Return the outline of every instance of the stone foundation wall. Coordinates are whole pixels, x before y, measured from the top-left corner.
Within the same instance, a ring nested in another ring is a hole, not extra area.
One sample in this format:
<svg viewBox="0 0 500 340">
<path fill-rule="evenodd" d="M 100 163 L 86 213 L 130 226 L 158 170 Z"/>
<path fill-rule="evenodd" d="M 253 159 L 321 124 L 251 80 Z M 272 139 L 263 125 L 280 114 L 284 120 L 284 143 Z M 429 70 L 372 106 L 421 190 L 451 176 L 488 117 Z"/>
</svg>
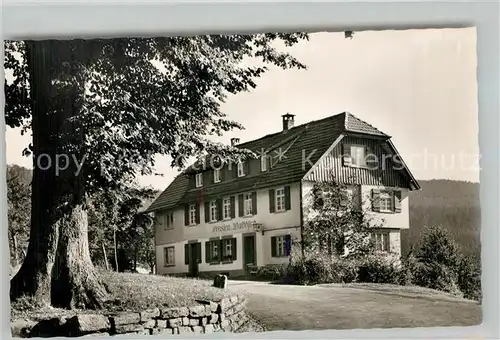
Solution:
<svg viewBox="0 0 500 340">
<path fill-rule="evenodd" d="M 127 312 L 111 314 L 81 314 L 66 318 L 55 318 L 39 321 L 38 323 L 12 329 L 12 337 L 39 337 L 62 336 L 112 336 L 136 334 L 147 335 L 157 335 L 166 336 L 189 333 L 202 334 L 207 334 L 220 331 L 227 332 L 236 332 L 249 321 L 246 312 L 246 300 L 244 296 L 238 295 L 225 298 L 218 302 L 206 301 L 200 301 L 196 305 L 184 307 L 162 308 L 155 308 L 137 312 Z"/>
</svg>

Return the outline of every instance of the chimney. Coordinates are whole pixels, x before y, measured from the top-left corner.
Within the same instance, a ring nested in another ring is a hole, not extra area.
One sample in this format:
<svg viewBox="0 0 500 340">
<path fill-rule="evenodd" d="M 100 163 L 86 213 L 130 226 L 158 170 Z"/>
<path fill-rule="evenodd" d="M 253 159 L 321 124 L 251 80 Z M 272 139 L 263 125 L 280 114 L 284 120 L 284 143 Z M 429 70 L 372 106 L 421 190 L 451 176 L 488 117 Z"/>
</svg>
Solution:
<svg viewBox="0 0 500 340">
<path fill-rule="evenodd" d="M 289 130 L 289 129 L 293 128 L 294 124 L 294 117 L 295 115 L 288 113 L 284 115 L 282 115 L 283 129 L 283 131 Z"/>
<path fill-rule="evenodd" d="M 237 145 L 240 141 L 240 139 L 238 138 L 231 138 L 231 146 L 233 146 Z"/>
</svg>

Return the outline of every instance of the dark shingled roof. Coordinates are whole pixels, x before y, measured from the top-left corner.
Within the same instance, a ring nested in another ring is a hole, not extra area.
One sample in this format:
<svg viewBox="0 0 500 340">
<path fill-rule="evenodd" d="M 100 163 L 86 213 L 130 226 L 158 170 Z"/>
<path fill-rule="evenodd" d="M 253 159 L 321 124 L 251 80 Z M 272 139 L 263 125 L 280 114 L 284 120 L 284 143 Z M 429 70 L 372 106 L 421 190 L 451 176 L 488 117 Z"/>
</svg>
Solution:
<svg viewBox="0 0 500 340">
<path fill-rule="evenodd" d="M 276 155 L 273 151 L 281 147 L 286 152 L 281 160 L 273 161 L 273 165 L 270 171 L 233 179 L 221 183 L 205 185 L 201 188 L 188 189 L 188 179 L 186 171 L 178 175 L 150 206 L 147 210 L 152 211 L 171 208 L 181 204 L 192 202 L 202 197 L 233 194 L 245 191 L 300 181 L 307 172 L 319 159 L 342 133 L 346 132 L 366 134 L 386 138 L 390 137 L 347 111 L 339 114 L 293 127 L 288 130 L 268 135 L 258 139 L 240 144 L 235 147 L 249 149 L 257 153 L 263 149 Z M 311 163 L 303 162 L 303 158 L 308 158 Z"/>
</svg>

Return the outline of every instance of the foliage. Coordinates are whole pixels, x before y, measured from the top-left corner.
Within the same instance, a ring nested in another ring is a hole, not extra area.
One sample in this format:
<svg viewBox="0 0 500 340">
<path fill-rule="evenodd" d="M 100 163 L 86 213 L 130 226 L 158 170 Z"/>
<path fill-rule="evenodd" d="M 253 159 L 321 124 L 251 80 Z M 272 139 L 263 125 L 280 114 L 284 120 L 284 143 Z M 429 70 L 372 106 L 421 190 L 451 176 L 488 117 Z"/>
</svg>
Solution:
<svg viewBox="0 0 500 340">
<path fill-rule="evenodd" d="M 247 156 L 251 153 L 210 141 L 208 136 L 221 134 L 235 128 L 244 128 L 238 123 L 227 119 L 220 106 L 230 95 L 250 90 L 256 87 L 255 79 L 260 77 L 268 70 L 269 65 L 285 69 L 295 68 L 304 70 L 304 65 L 288 53 L 279 51 L 273 47 L 277 41 L 284 42 L 286 47 L 308 39 L 307 33 L 269 33 L 252 35 L 204 35 L 189 37 L 125 38 L 84 40 L 52 41 L 50 47 L 58 51 L 71 50 L 71 56 L 60 55 L 65 67 L 57 68 L 51 76 L 56 91 L 71 87 L 80 88 L 82 84 L 74 74 L 81 74 L 86 80 L 84 97 L 80 99 L 81 108 L 77 117 L 85 127 L 86 180 L 89 190 L 119 185 L 131 181 L 137 173 L 151 174 L 155 155 L 171 155 L 173 166 L 182 167 L 191 156 L 205 153 L 219 153 L 222 157 Z M 33 42 L 5 41 L 5 68 L 13 73 L 13 81 L 5 84 L 6 100 L 6 122 L 9 127 L 23 127 L 25 131 L 31 129 L 31 95 L 29 91 L 32 80 L 28 76 L 26 47 Z M 244 63 L 247 59 L 255 60 L 254 66 Z M 28 147 L 25 154 L 31 154 Z"/>
<path fill-rule="evenodd" d="M 27 247 L 29 235 L 29 230 L 31 203 L 31 190 L 30 186 L 31 180 L 31 173 L 24 168 L 16 165 L 11 166 L 7 166 L 7 187 L 8 217 L 8 230 L 11 258 L 11 264 L 17 266 L 20 260 L 24 257 L 24 253 Z"/>
<path fill-rule="evenodd" d="M 384 283 L 395 284 L 399 283 L 400 271 L 401 268 L 396 258 L 390 256 L 370 255 L 363 259 L 362 263 L 360 263 L 358 275 L 358 282 L 369 283 Z"/>
<path fill-rule="evenodd" d="M 459 264 L 457 275 L 457 283 L 461 291 L 466 298 L 474 300 L 480 301 L 482 297 L 481 286 L 481 269 L 477 264 L 476 260 L 469 257 L 463 256 Z"/>
<path fill-rule="evenodd" d="M 274 265 L 266 265 L 259 268 L 258 269 L 256 274 L 256 278 L 268 281 L 273 281 L 281 279 L 285 277 L 286 277 L 286 271 L 287 265 L 276 264 Z"/>
<path fill-rule="evenodd" d="M 348 249 L 348 255 L 354 257 L 371 252 L 374 249 L 369 237 L 371 228 L 377 227 L 363 208 L 364 204 L 358 187 L 355 187 L 353 194 L 350 195 L 348 186 L 333 180 L 329 180 L 315 183 L 305 201 L 306 211 L 304 215 L 304 248 L 305 252 L 313 251 L 320 252 L 325 249 L 330 254 L 344 255 L 345 250 Z"/>
<path fill-rule="evenodd" d="M 355 281 L 357 276 L 357 264 L 355 260 L 343 258 L 334 255 L 330 255 L 326 252 L 322 252 L 319 254 L 313 254 L 309 253 L 304 257 L 297 257 L 289 264 L 287 271 L 287 281 L 292 283 L 309 285 L 325 283 L 349 283 Z"/>
<path fill-rule="evenodd" d="M 421 245 L 416 255 L 417 259 L 422 262 L 436 263 L 441 264 L 455 271 L 457 270 L 460 261 L 461 253 L 460 249 L 447 230 L 440 226 L 433 226 L 425 228 L 421 242 Z"/>
</svg>

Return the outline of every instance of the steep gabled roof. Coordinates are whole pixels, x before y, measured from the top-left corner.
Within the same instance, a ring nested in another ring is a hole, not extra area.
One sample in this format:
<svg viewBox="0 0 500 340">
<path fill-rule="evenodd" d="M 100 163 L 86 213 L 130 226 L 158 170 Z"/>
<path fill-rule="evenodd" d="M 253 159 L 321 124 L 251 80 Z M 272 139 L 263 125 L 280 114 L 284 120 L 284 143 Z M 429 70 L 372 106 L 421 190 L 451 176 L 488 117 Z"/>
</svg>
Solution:
<svg viewBox="0 0 500 340">
<path fill-rule="evenodd" d="M 214 184 L 208 184 L 200 188 L 189 189 L 186 172 L 180 174 L 173 181 L 148 209 L 148 211 L 171 208 L 177 205 L 194 201 L 202 197 L 221 194 L 228 195 L 256 189 L 280 185 L 300 181 L 304 176 L 337 139 L 341 135 L 347 133 L 363 134 L 385 139 L 389 139 L 390 137 L 347 111 L 339 114 L 322 119 L 310 122 L 251 141 L 236 145 L 239 148 L 251 150 L 257 154 L 263 150 L 273 158 L 273 165 L 270 171 L 233 179 Z"/>
</svg>

